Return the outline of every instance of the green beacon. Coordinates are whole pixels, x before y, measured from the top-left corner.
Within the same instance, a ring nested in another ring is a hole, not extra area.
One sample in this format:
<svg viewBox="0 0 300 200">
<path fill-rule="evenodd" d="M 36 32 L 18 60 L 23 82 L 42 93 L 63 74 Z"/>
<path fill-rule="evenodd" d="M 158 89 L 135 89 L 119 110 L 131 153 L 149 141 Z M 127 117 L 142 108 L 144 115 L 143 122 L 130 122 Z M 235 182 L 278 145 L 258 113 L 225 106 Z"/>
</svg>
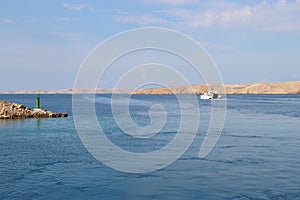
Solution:
<svg viewBox="0 0 300 200">
<path fill-rule="evenodd" d="M 36 108 L 35 109 L 39 110 L 40 108 L 40 99 L 39 95 L 37 95 L 36 100 Z"/>
</svg>

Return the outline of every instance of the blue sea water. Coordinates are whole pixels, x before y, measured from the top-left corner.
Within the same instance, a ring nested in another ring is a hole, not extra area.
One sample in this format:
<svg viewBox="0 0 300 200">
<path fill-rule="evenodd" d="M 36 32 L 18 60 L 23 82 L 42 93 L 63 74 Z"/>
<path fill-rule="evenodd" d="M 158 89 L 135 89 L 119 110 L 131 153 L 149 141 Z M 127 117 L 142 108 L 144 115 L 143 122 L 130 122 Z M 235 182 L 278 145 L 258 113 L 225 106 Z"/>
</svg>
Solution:
<svg viewBox="0 0 300 200">
<path fill-rule="evenodd" d="M 221 136 L 213 151 L 204 159 L 198 159 L 198 152 L 210 118 L 210 101 L 199 101 L 197 105 L 187 104 L 187 109 L 191 109 L 195 106 L 199 106 L 201 113 L 200 128 L 193 143 L 183 156 L 167 167 L 150 173 L 138 174 L 119 172 L 104 165 L 93 157 L 83 145 L 75 129 L 72 114 L 72 95 L 41 95 L 41 102 L 43 107 L 53 111 L 70 113 L 68 118 L 9 120 L 0 120 L 0 199 L 300 199 L 300 95 L 227 95 L 227 112 L 225 125 Z M 138 152 L 147 152 L 161 148 L 174 137 L 175 131 L 180 120 L 178 102 L 174 96 L 168 95 L 141 95 L 132 97 L 130 107 L 131 116 L 136 123 L 142 126 L 149 124 L 151 120 L 148 114 L 149 106 L 159 103 L 164 106 L 168 114 L 167 126 L 153 139 L 146 140 L 142 143 L 136 144 L 121 132 L 112 118 L 110 107 L 110 95 L 96 95 L 96 108 L 98 118 L 107 133 L 108 138 L 125 149 Z M 0 99 L 21 103 L 34 108 L 35 95 L 0 95 Z"/>
</svg>

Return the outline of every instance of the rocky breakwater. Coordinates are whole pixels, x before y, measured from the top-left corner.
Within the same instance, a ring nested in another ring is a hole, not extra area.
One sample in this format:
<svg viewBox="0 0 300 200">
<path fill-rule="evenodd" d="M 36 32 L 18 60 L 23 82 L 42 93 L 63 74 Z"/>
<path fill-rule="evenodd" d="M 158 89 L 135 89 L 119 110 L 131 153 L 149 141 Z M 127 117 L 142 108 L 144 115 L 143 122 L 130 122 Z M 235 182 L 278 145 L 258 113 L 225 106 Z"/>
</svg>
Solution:
<svg viewBox="0 0 300 200">
<path fill-rule="evenodd" d="M 33 118 L 47 118 L 62 117 L 66 117 L 69 115 L 66 113 L 57 113 L 41 109 L 35 110 L 31 110 L 30 108 L 23 106 L 25 105 L 9 102 L 5 102 L 7 101 L 0 100 L 0 119 L 14 119 Z"/>
</svg>

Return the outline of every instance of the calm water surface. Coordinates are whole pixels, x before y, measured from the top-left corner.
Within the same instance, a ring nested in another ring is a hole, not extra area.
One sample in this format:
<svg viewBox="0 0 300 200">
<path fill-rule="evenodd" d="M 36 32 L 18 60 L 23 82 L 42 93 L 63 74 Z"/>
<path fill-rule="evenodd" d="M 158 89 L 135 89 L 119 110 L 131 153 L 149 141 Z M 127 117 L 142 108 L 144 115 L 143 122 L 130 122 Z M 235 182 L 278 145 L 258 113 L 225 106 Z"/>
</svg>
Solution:
<svg viewBox="0 0 300 200">
<path fill-rule="evenodd" d="M 300 199 L 300 95 L 227 95 L 227 116 L 225 126 L 219 141 L 207 158 L 201 160 L 197 156 L 210 118 L 210 102 L 204 101 L 199 101 L 198 105 L 189 105 L 191 110 L 195 106 L 199 106 L 201 111 L 201 123 L 197 136 L 189 150 L 178 160 L 166 168 L 148 174 L 133 174 L 116 171 L 105 166 L 90 155 L 81 142 L 75 128 L 72 117 L 72 95 L 41 95 L 42 106 L 50 110 L 60 112 L 67 112 L 71 115 L 67 118 L 50 119 L 0 120 L 0 199 Z M 151 105 L 159 103 L 166 107 L 169 119 L 166 126 L 155 140 L 144 141 L 136 145 L 132 145 L 113 121 L 109 104 L 110 100 L 110 95 L 97 95 L 96 100 L 96 107 L 98 118 L 111 140 L 125 149 L 135 151 L 145 152 L 158 149 L 167 144 L 173 137 L 179 121 L 178 102 L 174 96 L 156 95 L 143 95 L 133 97 L 130 107 L 131 116 L 137 124 L 146 125 L 150 122 L 148 111 Z M 22 103 L 30 107 L 34 107 L 35 95 L 0 95 L 0 99 Z"/>
</svg>

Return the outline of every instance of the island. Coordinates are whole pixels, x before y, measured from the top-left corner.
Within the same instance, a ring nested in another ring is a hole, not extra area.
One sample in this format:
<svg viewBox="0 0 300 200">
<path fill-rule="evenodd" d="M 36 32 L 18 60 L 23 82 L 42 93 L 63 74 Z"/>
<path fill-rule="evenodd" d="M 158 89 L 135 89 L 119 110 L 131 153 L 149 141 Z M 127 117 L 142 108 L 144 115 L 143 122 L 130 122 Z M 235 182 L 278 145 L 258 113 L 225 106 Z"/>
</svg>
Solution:
<svg viewBox="0 0 300 200">
<path fill-rule="evenodd" d="M 66 113 L 57 113 L 41 109 L 37 109 L 31 110 L 30 108 L 26 107 L 22 104 L 21 104 L 0 100 L 0 119 L 15 119 L 34 118 L 47 118 L 62 117 L 66 117 L 69 115 Z"/>
<path fill-rule="evenodd" d="M 221 93 L 223 90 L 225 94 L 300 94 L 300 81 L 295 81 L 293 82 L 281 82 L 269 83 L 265 82 L 250 84 L 225 84 L 209 90 L 216 90 L 216 92 Z M 209 89 L 209 86 L 206 84 L 192 84 L 194 85 L 182 86 L 178 86 L 166 88 L 161 88 L 141 89 L 134 91 L 133 94 L 202 94 L 206 93 Z"/>
<path fill-rule="evenodd" d="M 0 90 L 0 94 L 203 94 L 209 90 L 209 86 L 206 84 L 191 84 L 193 85 L 181 86 L 177 86 L 166 88 L 137 89 L 127 88 L 84 88 L 53 90 L 36 90 L 16 91 L 16 92 Z M 249 83 L 241 84 L 225 84 L 218 87 L 225 87 L 219 91 L 215 91 L 219 93 L 223 91 L 227 94 L 300 94 L 300 81 L 292 81 L 290 82 L 265 82 L 255 83 L 247 84 Z"/>
</svg>

